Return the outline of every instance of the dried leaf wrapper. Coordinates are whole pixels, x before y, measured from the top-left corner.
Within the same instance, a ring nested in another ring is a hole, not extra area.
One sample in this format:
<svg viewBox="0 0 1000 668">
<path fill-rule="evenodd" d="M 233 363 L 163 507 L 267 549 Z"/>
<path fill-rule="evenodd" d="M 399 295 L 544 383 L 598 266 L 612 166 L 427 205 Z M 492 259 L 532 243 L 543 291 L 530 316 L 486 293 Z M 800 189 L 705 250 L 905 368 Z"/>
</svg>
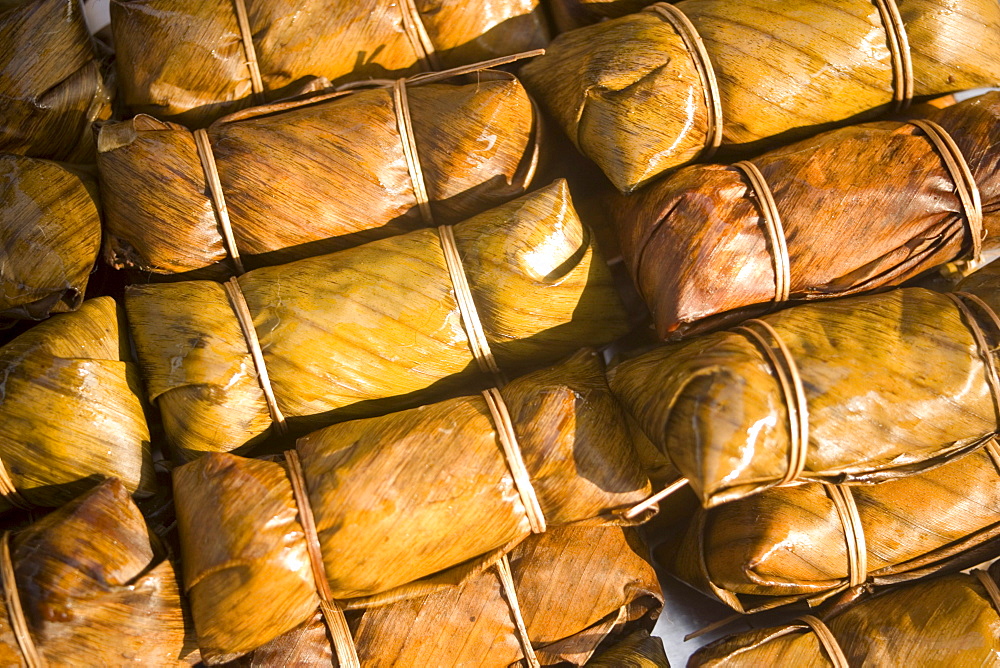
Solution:
<svg viewBox="0 0 1000 668">
<path fill-rule="evenodd" d="M 452 224 L 521 195 L 533 183 L 540 141 L 538 116 L 520 83 L 506 72 L 485 71 L 428 83 L 408 82 L 401 99 L 388 87 L 340 92 L 253 109 L 221 120 L 194 134 L 185 127 L 142 116 L 101 128 L 98 158 L 107 229 L 104 255 L 110 264 L 159 275 L 184 273 L 194 278 L 271 265 L 336 251 L 435 224 Z M 415 176 L 407 165 L 400 112 L 407 109 L 421 175 Z M 422 214 L 418 186 L 425 187 L 431 221 Z M 218 178 L 218 193 L 210 189 L 214 171 Z M 206 135 L 203 147 L 196 142 L 198 133 Z"/>
<path fill-rule="evenodd" d="M 66 502 L 104 478 L 117 477 L 130 492 L 142 496 L 153 492 L 154 480 L 150 450 L 150 437 L 140 397 L 141 387 L 136 368 L 129 359 L 128 342 L 122 315 L 111 297 L 100 297 L 85 301 L 78 311 L 56 315 L 15 338 L 0 350 L 0 461 L 19 497 L 27 505 L 54 507 Z M 0 500 L 0 507 L 8 508 L 11 498 Z"/>
<path fill-rule="evenodd" d="M 384 413 L 460 392 L 465 385 L 483 378 L 470 347 L 469 323 L 460 313 L 455 285 L 443 251 L 441 230 L 421 230 L 328 255 L 252 271 L 238 278 L 269 382 L 264 383 L 244 332 L 233 309 L 232 296 L 218 283 L 203 281 L 130 287 L 125 300 L 150 399 L 160 407 L 170 443 L 184 456 L 249 447 L 267 437 L 278 411 L 299 434 L 338 421 Z M 452 227 L 461 262 L 481 324 L 500 368 L 507 372 L 551 362 L 586 344 L 605 344 L 625 332 L 625 319 L 610 274 L 572 207 L 564 180 Z M 275 401 L 269 405 L 263 387 L 271 387 Z"/>
<path fill-rule="evenodd" d="M 995 444 L 926 472 L 874 485 L 842 486 L 857 509 L 860 537 L 850 536 L 849 517 L 842 514 L 828 486 L 812 484 L 776 489 L 696 514 L 678 543 L 664 545 L 660 553 L 662 563 L 679 578 L 744 613 L 804 599 L 815 605 L 849 586 L 852 568 L 857 568 L 865 583 L 884 585 L 920 578 L 944 569 L 957 570 L 982 562 L 1000 551 L 997 539 L 1000 527 L 1000 451 Z M 852 541 L 864 554 L 852 555 Z"/>
<path fill-rule="evenodd" d="M 839 648 L 849 665 L 990 665 L 1000 651 L 1000 600 L 994 600 L 978 576 L 966 574 L 955 574 L 893 590 L 861 600 L 823 621 L 834 639 L 825 642 Z M 820 642 L 816 633 L 804 624 L 792 624 L 738 634 L 724 638 L 698 651 L 689 661 L 688 666 L 753 666 L 768 665 L 831 666 L 830 650 Z M 995 583 L 1000 576 L 1000 566 L 994 566 L 988 576 Z"/>
<path fill-rule="evenodd" d="M 999 231 L 1000 171 L 992 146 L 1000 140 L 1000 94 L 992 93 L 924 115 L 954 141 L 957 151 L 956 170 L 945 161 L 953 152 L 936 147 L 926 130 L 910 123 L 882 122 L 841 128 L 749 160 L 758 170 L 776 205 L 777 240 L 770 238 L 761 194 L 741 165 L 699 165 L 686 167 L 630 198 L 624 198 L 617 221 L 624 259 L 654 317 L 659 336 L 671 339 L 764 312 L 789 300 L 829 299 L 899 284 L 930 268 L 957 259 L 971 259 L 978 249 L 995 247 Z M 966 206 L 959 194 L 964 184 L 962 165 L 968 167 L 978 205 Z M 781 296 L 779 286 L 786 279 L 789 284 Z"/>
<path fill-rule="evenodd" d="M 316 533 L 323 573 L 334 601 L 349 609 L 386 604 L 423 595 L 464 582 L 494 564 L 503 553 L 532 533 L 527 512 L 485 399 L 479 394 L 380 417 L 337 424 L 300 439 L 296 447 Z M 185 576 L 202 653 L 208 661 L 224 660 L 251 651 L 309 619 L 319 602 L 302 521 L 303 505 L 296 502 L 288 475 L 282 465 L 214 453 L 175 470 L 174 483 Z M 618 512 L 646 498 L 650 489 L 633 448 L 624 414 L 605 385 L 602 366 L 594 353 L 583 352 L 557 366 L 519 378 L 500 390 L 512 419 L 522 457 L 548 526 L 620 522 Z M 556 620 L 541 617 L 533 622 L 541 635 L 545 624 Z"/>
<path fill-rule="evenodd" d="M 540 665 L 583 665 L 599 646 L 619 636 L 624 629 L 650 628 L 663 602 L 646 547 L 635 529 L 615 527 L 561 527 L 519 543 L 508 556 L 517 605 Z M 523 651 L 511 608 L 495 566 L 460 585 L 419 597 L 351 613 L 353 638 L 361 665 L 435 665 L 446 660 L 458 665 L 465 663 L 497 668 L 521 664 Z M 232 667 L 317 663 L 330 664 L 334 655 L 322 621 L 318 616 L 236 661 Z"/>
<path fill-rule="evenodd" d="M 207 0 L 193 4 L 184 0 L 112 0 L 111 21 L 118 57 L 118 68 L 125 103 L 135 111 L 200 127 L 221 116 L 253 104 L 280 98 L 316 76 L 334 83 L 403 76 L 430 70 L 440 70 L 542 47 L 548 39 L 538 0 L 472 0 L 460 3 L 444 3 L 427 0 L 360 0 L 332 4 L 318 0 L 280 2 L 273 0 Z M 246 24 L 240 25 L 239 9 L 246 10 Z"/>
<path fill-rule="evenodd" d="M 522 71 L 525 84 L 584 154 L 596 162 L 619 190 L 628 194 L 668 170 L 711 154 L 717 143 L 713 128 L 722 127 L 721 143 L 726 152 L 748 154 L 805 137 L 840 124 L 885 114 L 906 103 L 906 96 L 919 98 L 996 84 L 1000 63 L 1000 6 L 991 0 L 975 0 L 958 5 L 940 0 L 920 0 L 900 3 L 894 17 L 880 1 L 856 0 L 832 3 L 821 0 L 802 0 L 776 5 L 769 0 L 734 3 L 727 0 L 687 0 L 575 30 L 556 37 L 544 56 L 527 64 Z M 692 33 L 684 37 L 675 26 L 690 22 Z M 704 56 L 692 46 L 698 38 L 704 45 Z"/>
<path fill-rule="evenodd" d="M 13 0 L 0 7 L 0 96 L 3 100 L 3 113 L 0 119 L 0 153 L 10 153 L 70 162 L 93 162 L 95 146 L 91 125 L 95 120 L 106 119 L 111 116 L 110 89 L 105 87 L 102 68 L 83 17 L 81 3 L 58 0 Z"/>
<path fill-rule="evenodd" d="M 179 588 L 172 564 L 158 553 L 158 540 L 150 531 L 121 481 L 110 479 L 25 529 L 4 538 L 9 544 L 17 602 L 27 626 L 27 638 L 15 635 L 9 603 L 0 607 L 0 655 L 6 665 L 26 666 L 22 645 L 27 642 L 47 666 L 110 665 L 185 665 L 185 628 Z M 3 588 L 11 583 L 4 577 Z"/>
<path fill-rule="evenodd" d="M 101 227 L 94 180 L 86 172 L 48 161 L 13 155 L 0 155 L 0 295 L 0 325 L 5 320 L 27 319 L 40 320 L 54 313 L 74 310 L 81 305 L 90 274 L 96 262 L 101 242 Z"/>
<path fill-rule="evenodd" d="M 995 274 L 988 286 L 968 287 L 969 295 L 952 297 L 920 288 L 902 288 L 882 294 L 793 307 L 758 319 L 758 323 L 661 347 L 619 365 L 609 375 L 612 388 L 652 442 L 668 456 L 706 506 L 715 506 L 780 484 L 803 480 L 822 482 L 874 482 L 923 471 L 983 445 L 997 431 L 998 411 L 994 352 L 1000 332 L 994 319 L 998 304 Z M 768 356 L 777 355 L 779 341 L 785 348 L 790 365 L 778 368 Z M 800 384 L 794 394 L 782 380 L 794 365 Z M 775 332 L 774 340 L 757 341 L 746 329 L 761 331 L 768 326 Z"/>
</svg>

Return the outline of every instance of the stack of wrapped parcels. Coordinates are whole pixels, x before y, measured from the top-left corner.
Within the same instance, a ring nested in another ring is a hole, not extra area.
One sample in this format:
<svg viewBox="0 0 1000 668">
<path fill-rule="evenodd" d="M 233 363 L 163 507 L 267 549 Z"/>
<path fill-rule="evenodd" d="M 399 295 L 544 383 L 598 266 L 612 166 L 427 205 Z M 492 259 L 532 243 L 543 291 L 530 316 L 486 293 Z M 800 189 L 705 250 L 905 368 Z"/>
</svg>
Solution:
<svg viewBox="0 0 1000 668">
<path fill-rule="evenodd" d="M 669 648 L 690 666 L 869 666 L 994 665 L 1000 652 L 1000 549 L 1000 264 L 988 264 L 1000 248 L 1000 92 L 958 101 L 955 92 L 1000 84 L 1000 6 L 993 0 L 600 1 L 590 0 L 363 0 L 331 4 L 304 0 L 110 0 L 110 26 L 93 25 L 95 3 L 72 0 L 0 0 L 0 660 L 12 666 L 639 666 L 668 666 L 655 621 L 689 616 L 685 604 L 660 589 L 672 577 L 736 613 L 729 635 L 699 649 Z M 686 486 L 695 507 L 669 495 Z"/>
</svg>

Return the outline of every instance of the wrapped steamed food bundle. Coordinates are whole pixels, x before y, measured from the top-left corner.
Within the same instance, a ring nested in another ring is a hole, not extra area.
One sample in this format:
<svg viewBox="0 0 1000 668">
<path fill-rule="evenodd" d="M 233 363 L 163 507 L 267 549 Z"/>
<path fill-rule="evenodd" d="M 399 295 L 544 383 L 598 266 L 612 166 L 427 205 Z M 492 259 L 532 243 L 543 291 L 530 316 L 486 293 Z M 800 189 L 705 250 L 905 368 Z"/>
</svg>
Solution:
<svg viewBox="0 0 1000 668">
<path fill-rule="evenodd" d="M 10 153 L 70 162 L 93 162 L 95 145 L 91 124 L 96 120 L 109 118 L 111 113 L 110 97 L 101 73 L 102 66 L 82 14 L 82 3 L 63 0 L 6 0 L 0 4 L 0 97 L 3 101 L 3 112 L 0 116 L 0 153 Z"/>
<path fill-rule="evenodd" d="M 101 243 L 101 224 L 96 197 L 97 188 L 92 176 L 83 170 L 49 161 L 14 155 L 0 155 L 0 180 L 5 186 L 0 193 L 0 322 L 23 319 L 41 320 L 54 313 L 76 309 L 81 304 L 90 274 L 96 262 Z"/>
<path fill-rule="evenodd" d="M 642 628 L 647 637 L 662 604 L 662 595 L 645 545 L 635 529 L 618 527 L 560 527 L 522 541 L 505 558 L 508 565 L 498 562 L 459 586 L 451 586 L 417 597 L 349 614 L 352 642 L 360 666 L 412 666 L 475 665 L 484 668 L 507 668 L 525 659 L 524 638 L 530 642 L 535 663 L 529 665 L 585 665 L 597 648 L 629 629 Z M 321 614 L 315 614 L 310 620 L 232 663 L 232 668 L 283 665 L 337 665 Z M 348 657 L 338 657 L 340 665 L 346 665 Z"/>
<path fill-rule="evenodd" d="M 430 70 L 440 70 L 543 47 L 548 40 L 539 0 L 466 0 L 462 2 L 433 2 L 429 0 L 356 0 L 334 3 L 305 0 L 205 0 L 195 3 L 184 0 L 111 0 L 111 25 L 117 53 L 117 65 L 124 102 L 135 111 L 200 127 L 226 113 L 282 97 L 316 76 L 334 82 L 402 76 Z"/>
<path fill-rule="evenodd" d="M 1000 142 L 1000 94 L 995 92 L 928 113 L 924 119 L 907 122 L 888 121 L 841 128 L 734 165 L 691 165 L 622 201 L 617 220 L 623 256 L 635 282 L 651 310 L 660 337 L 676 337 L 728 321 L 737 321 L 790 300 L 828 299 L 900 283 L 932 267 L 961 258 L 978 258 L 981 247 L 996 246 L 1000 232 L 1000 170 L 993 146 Z"/>
<path fill-rule="evenodd" d="M 369 89 L 344 91 L 252 109 L 221 119 L 205 130 L 194 131 L 146 116 L 104 125 L 100 131 L 98 159 L 107 230 L 105 257 L 111 265 L 162 275 L 214 269 L 215 273 L 280 263 L 339 250 L 422 227 L 454 223 L 523 194 L 532 183 L 540 150 L 539 118 L 521 84 L 509 73 L 489 70 L 467 74 L 441 73 Z"/>
<path fill-rule="evenodd" d="M 179 666 L 189 664 L 183 661 L 185 630 L 179 587 L 173 566 L 162 553 L 159 543 L 120 481 L 109 479 L 20 532 L 5 532 L 0 540 L 0 581 L 4 594 L 4 604 L 0 606 L 0 655 L 8 666 L 110 666 L 133 665 Z"/>
<path fill-rule="evenodd" d="M 652 0 L 548 0 L 548 5 L 558 32 L 564 32 L 612 18 L 616 18 L 640 11 L 646 7 L 656 3 Z"/>
<path fill-rule="evenodd" d="M 664 649 L 662 641 L 659 637 L 650 635 L 648 631 L 637 631 L 630 635 L 596 659 L 585 664 L 590 668 L 670 668 Z"/>
<path fill-rule="evenodd" d="M 665 544 L 659 553 L 660 561 L 673 575 L 744 613 L 807 598 L 812 606 L 847 588 L 864 584 L 885 585 L 920 578 L 946 569 L 956 571 L 1000 554 L 1000 449 L 994 440 L 981 449 L 929 471 L 875 485 L 829 485 L 809 484 L 774 489 L 708 510 L 699 510 L 679 541 Z"/>
<path fill-rule="evenodd" d="M 609 374 L 609 384 L 646 435 L 669 458 L 707 508 L 794 481 L 869 483 L 917 473 L 982 446 L 997 432 L 1000 390 L 994 352 L 1000 340 L 1000 270 L 998 266 L 988 281 L 959 293 L 941 294 L 921 288 L 903 288 L 880 294 L 792 307 L 727 330 L 660 347 L 616 366 Z"/>
<path fill-rule="evenodd" d="M 488 372 L 549 363 L 583 346 L 608 343 L 627 331 L 625 317 L 609 272 L 573 208 L 565 181 L 560 181 L 452 227 L 417 231 L 336 253 L 252 271 L 225 284 L 203 281 L 129 287 L 125 302 L 150 398 L 160 408 L 169 442 L 183 458 L 249 446 L 288 426 L 300 433 L 342 420 L 386 413 L 456 393 Z M 483 351 L 492 362 L 493 369 L 483 367 Z"/>
<path fill-rule="evenodd" d="M 151 495 L 155 483 L 150 452 L 150 437 L 140 396 L 142 389 L 135 366 L 131 361 L 123 315 L 111 297 L 100 297 L 85 301 L 77 311 L 56 315 L 30 329 L 0 348 L 0 495 L 0 511 L 13 507 L 54 507 L 65 503 L 104 478 L 117 477 L 129 492 L 141 496 Z"/>
<path fill-rule="evenodd" d="M 677 4 L 657 3 L 644 11 L 565 33 L 555 39 L 545 55 L 522 68 L 525 85 L 566 131 L 583 154 L 595 161 L 619 190 L 628 194 L 670 169 L 709 155 L 720 145 L 729 153 L 751 153 L 802 138 L 844 122 L 864 120 L 899 108 L 918 98 L 997 84 L 1000 67 L 1000 6 L 993 0 L 970 0 L 960 3 L 943 0 L 793 0 L 687 0 Z"/>
<path fill-rule="evenodd" d="M 310 619 L 319 604 L 332 633 L 347 626 L 339 609 L 369 607 L 430 593 L 441 586 L 459 584 L 489 566 L 530 534 L 568 525 L 622 524 L 621 513 L 647 498 L 651 488 L 635 453 L 626 417 L 607 387 L 600 358 L 585 350 L 556 366 L 520 377 L 502 388 L 379 417 L 338 424 L 300 438 L 285 465 L 213 453 L 176 469 L 173 478 L 185 583 L 203 657 L 210 663 L 236 657 L 257 648 Z M 338 647 L 350 644 L 342 630 Z"/>
<path fill-rule="evenodd" d="M 971 574 L 955 574 L 886 591 L 878 595 L 862 598 L 820 619 L 810 615 L 790 624 L 732 635 L 699 650 L 689 661 L 689 667 L 796 666 L 811 668 L 862 666 L 884 667 L 901 666 L 993 666 L 1000 651 L 1000 563 L 995 563 L 988 572 L 979 569 Z"/>
</svg>

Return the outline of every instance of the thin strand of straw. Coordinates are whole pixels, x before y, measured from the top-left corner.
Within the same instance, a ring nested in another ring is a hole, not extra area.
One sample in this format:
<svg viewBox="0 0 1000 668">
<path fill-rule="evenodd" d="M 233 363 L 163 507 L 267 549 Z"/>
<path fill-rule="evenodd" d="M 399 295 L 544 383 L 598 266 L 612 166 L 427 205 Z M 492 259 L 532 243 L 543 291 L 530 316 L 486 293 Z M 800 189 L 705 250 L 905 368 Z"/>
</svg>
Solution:
<svg viewBox="0 0 1000 668">
<path fill-rule="evenodd" d="M 466 331 L 472 353 L 482 372 L 492 374 L 498 378 L 502 378 L 502 373 L 493 354 L 474 300 L 456 243 L 452 226 L 441 226 L 437 228 L 441 245 L 455 294 L 464 327 Z"/>
<path fill-rule="evenodd" d="M 767 232 L 769 237 L 775 276 L 775 294 L 774 301 L 778 304 L 789 300 L 790 293 L 790 260 L 785 236 L 781 219 L 773 194 L 760 170 L 753 163 L 746 161 L 741 161 L 732 165 L 747 176 L 756 195 Z"/>
<path fill-rule="evenodd" d="M 658 14 L 670 24 L 681 38 L 691 57 L 701 78 L 707 113 L 706 146 L 700 158 L 705 159 L 710 158 L 721 144 L 723 137 L 723 120 L 720 90 L 713 66 L 706 47 L 696 28 L 687 16 L 678 8 L 671 4 L 662 2 L 650 6 L 645 10 Z"/>
<path fill-rule="evenodd" d="M 248 305 L 237 278 L 233 277 L 222 285 L 225 290 L 243 333 L 257 373 L 258 382 L 263 391 L 271 419 L 277 431 L 282 434 L 287 433 L 287 425 L 284 417 L 277 403 L 267 370 L 262 350 Z"/>
<path fill-rule="evenodd" d="M 1000 613 L 1000 588 L 984 569 L 977 569 L 972 572 L 984 587 L 996 610 Z"/>
<path fill-rule="evenodd" d="M 321 548 L 315 524 L 315 519 L 310 503 L 304 474 L 297 451 L 290 450 L 285 453 L 288 472 L 292 485 L 293 495 L 304 532 L 310 564 L 320 602 L 321 611 L 332 641 L 334 651 L 342 668 L 360 668 L 360 662 L 354 641 L 342 609 L 333 597 L 323 563 Z"/>
<path fill-rule="evenodd" d="M 867 580 L 868 572 L 866 539 L 855 499 L 849 487 L 838 485 L 823 484 L 827 494 L 833 502 L 841 521 L 847 546 L 848 568 L 848 586 L 853 588 L 861 585 Z"/>
<path fill-rule="evenodd" d="M 14 507 L 24 510 L 29 510 L 34 507 L 19 493 L 2 460 L 0 460 L 0 496 Z"/>
<path fill-rule="evenodd" d="M 968 163 L 957 144 L 947 131 L 937 123 L 923 119 L 913 119 L 906 121 L 923 131 L 940 156 L 955 185 L 956 190 L 963 208 L 970 233 L 972 249 L 971 258 L 973 262 L 979 262 L 985 233 L 980 192 Z"/>
<path fill-rule="evenodd" d="M 429 197 L 416 144 L 406 88 L 406 80 L 402 79 L 393 82 L 392 89 L 393 104 L 397 121 L 397 127 L 400 138 L 404 156 L 419 211 L 424 224 L 433 226 L 434 222 L 430 206 Z"/>
<path fill-rule="evenodd" d="M 898 111 L 909 106 L 913 98 L 914 84 L 912 62 L 906 30 L 900 14 L 896 0 L 875 0 L 884 26 L 887 34 L 887 44 L 889 48 L 892 62 L 894 79 L 894 109 Z"/>
<path fill-rule="evenodd" d="M 247 60 L 246 64 L 251 74 L 251 86 L 255 97 L 259 98 L 264 91 L 263 83 L 248 16 L 245 0 L 233 0 L 242 43 Z"/>
<path fill-rule="evenodd" d="M 492 418 L 517 490 L 521 499 L 533 533 L 543 533 L 546 529 L 546 521 L 525 465 L 508 409 L 500 391 L 495 388 L 490 388 L 482 392 Z"/>
<path fill-rule="evenodd" d="M 1000 428 L 1000 376 L 990 347 L 985 334 L 971 309 L 964 303 L 963 298 L 968 299 L 981 308 L 991 319 L 1000 332 L 1000 320 L 988 305 L 976 296 L 969 293 L 960 292 L 945 294 L 958 308 L 973 336 L 978 352 L 984 363 L 987 381 L 991 391 L 998 428 Z"/>
<path fill-rule="evenodd" d="M 204 171 L 214 212 L 221 231 L 224 245 L 234 264 L 237 274 L 242 274 L 245 270 L 239 252 L 232 227 L 217 165 L 206 129 L 198 129 L 193 132 L 195 142 L 200 161 Z"/>
<path fill-rule="evenodd" d="M 423 23 L 420 13 L 413 0 L 399 0 L 399 8 L 402 18 L 402 24 L 404 31 L 408 38 L 424 68 L 428 70 L 439 70 L 441 65 L 434 45 Z"/>
<path fill-rule="evenodd" d="M 808 626 L 814 633 L 831 660 L 834 668 L 851 668 L 842 649 L 832 632 L 823 621 L 816 617 L 811 615 L 806 615 L 801 617 L 796 621 Z"/>
<path fill-rule="evenodd" d="M 540 664 L 535 654 L 529 638 L 518 601 L 508 558 L 505 554 L 497 563 L 497 567 L 505 597 L 514 620 L 516 631 L 526 662 L 530 668 L 539 668 Z"/>
<path fill-rule="evenodd" d="M 797 366 L 788 348 L 776 330 L 763 320 L 751 319 L 733 330 L 746 335 L 763 351 L 774 372 L 785 400 L 789 416 L 789 427 L 790 443 L 786 473 L 777 485 L 786 485 L 796 480 L 805 468 L 808 448 L 809 428 L 809 419 L 808 408 L 803 385 Z M 762 328 L 776 345 L 776 351 L 763 335 L 756 330 L 754 326 Z"/>
<path fill-rule="evenodd" d="M 28 668 L 45 668 L 47 663 L 38 651 L 30 634 L 27 622 L 20 599 L 16 584 L 15 574 L 10 549 L 10 531 L 5 531 L 0 539 L 0 580 L 2 584 L 4 595 L 4 601 L 14 635 Z"/>
</svg>

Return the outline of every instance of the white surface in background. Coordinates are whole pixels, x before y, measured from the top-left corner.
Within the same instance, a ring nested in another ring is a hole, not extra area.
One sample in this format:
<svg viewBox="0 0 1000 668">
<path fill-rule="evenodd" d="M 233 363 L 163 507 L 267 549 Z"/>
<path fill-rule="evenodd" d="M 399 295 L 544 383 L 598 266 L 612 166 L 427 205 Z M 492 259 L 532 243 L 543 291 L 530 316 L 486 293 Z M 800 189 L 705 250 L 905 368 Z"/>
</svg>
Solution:
<svg viewBox="0 0 1000 668">
<path fill-rule="evenodd" d="M 110 24 L 110 0 L 83 0 L 84 16 L 90 32 L 94 34 Z M 201 0 L 191 0 L 197 2 Z"/>
</svg>

